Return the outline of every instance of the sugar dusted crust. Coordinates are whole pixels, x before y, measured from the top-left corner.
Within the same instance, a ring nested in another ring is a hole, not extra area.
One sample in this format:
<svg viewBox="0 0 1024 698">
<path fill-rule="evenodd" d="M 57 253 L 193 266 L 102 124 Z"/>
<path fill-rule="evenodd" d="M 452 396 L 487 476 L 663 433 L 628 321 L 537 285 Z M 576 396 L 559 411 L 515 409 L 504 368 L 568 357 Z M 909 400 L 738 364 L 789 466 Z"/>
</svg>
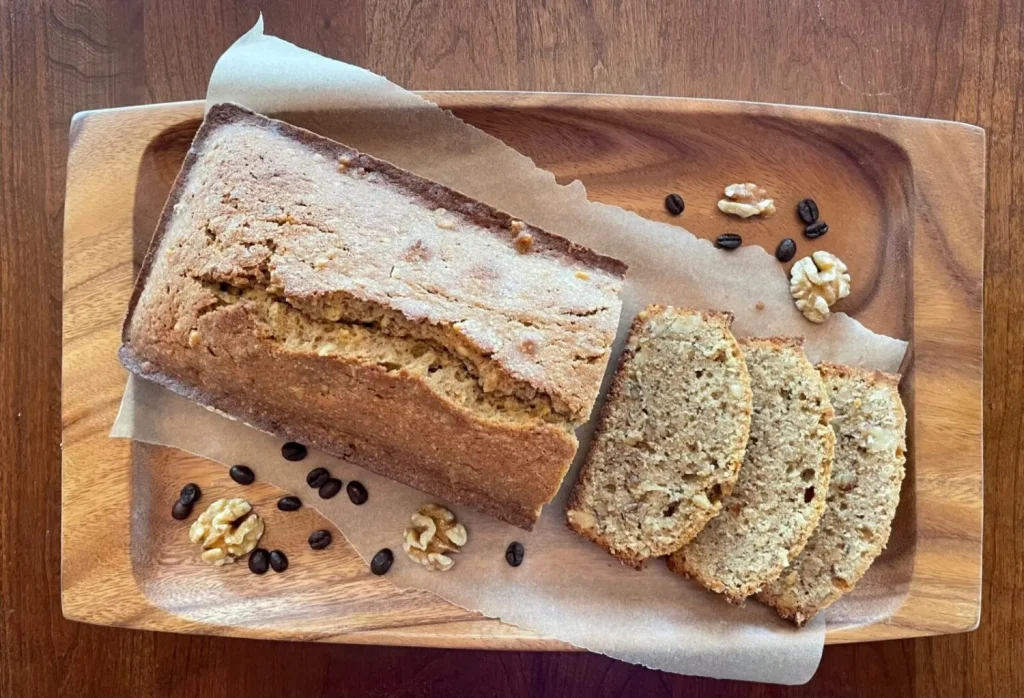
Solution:
<svg viewBox="0 0 1024 698">
<path fill-rule="evenodd" d="M 317 135 L 229 104 L 212 107 L 190 150 L 164 210 L 131 299 L 120 356 L 128 370 L 260 428 L 346 458 L 387 476 L 529 529 L 556 491 L 576 449 L 573 427 L 587 418 L 606 366 L 621 307 L 618 295 L 625 266 L 432 182 Z M 525 230 L 532 238 L 525 253 L 513 241 Z"/>
</svg>

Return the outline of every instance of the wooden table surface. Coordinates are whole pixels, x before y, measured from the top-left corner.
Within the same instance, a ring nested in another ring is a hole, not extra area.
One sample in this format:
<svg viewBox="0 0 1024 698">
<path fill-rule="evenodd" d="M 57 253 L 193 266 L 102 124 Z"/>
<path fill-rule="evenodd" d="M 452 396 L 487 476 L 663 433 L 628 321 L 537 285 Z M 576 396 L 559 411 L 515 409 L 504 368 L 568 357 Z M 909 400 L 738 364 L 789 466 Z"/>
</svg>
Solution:
<svg viewBox="0 0 1024 698">
<path fill-rule="evenodd" d="M 1015 531 L 1024 528 L 1024 382 L 1020 346 L 1024 338 L 1024 213 L 1024 163 L 1024 0 L 925 1 L 915 0 L 709 0 L 685 2 L 510 0 L 415 1 L 353 0 L 165 0 L 75 1 L 0 0 L 0 509 L 0 696 L 481 695 L 791 695 L 1024 695 L 1024 547 Z M 59 594 L 61 228 L 67 134 L 71 114 L 84 109 L 200 98 L 217 56 L 253 23 L 262 8 L 268 32 L 324 54 L 366 66 L 412 89 L 501 89 L 635 93 L 784 102 L 958 120 L 985 126 L 989 139 L 986 266 L 986 443 L 984 605 L 979 629 L 970 635 L 828 647 L 813 682 L 799 689 L 670 676 L 590 654 L 483 652 L 265 642 L 151 633 L 87 626 L 62 619 Z"/>
</svg>

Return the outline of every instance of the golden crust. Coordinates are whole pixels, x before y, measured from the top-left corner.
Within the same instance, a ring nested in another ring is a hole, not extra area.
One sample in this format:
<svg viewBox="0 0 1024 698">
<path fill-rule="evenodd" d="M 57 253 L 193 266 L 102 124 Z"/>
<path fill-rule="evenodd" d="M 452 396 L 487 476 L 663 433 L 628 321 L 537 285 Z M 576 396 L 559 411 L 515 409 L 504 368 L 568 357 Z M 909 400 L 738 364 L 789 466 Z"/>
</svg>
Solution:
<svg viewBox="0 0 1024 698">
<path fill-rule="evenodd" d="M 529 530 L 535 522 L 543 505 L 554 496 L 578 446 L 569 420 L 533 418 L 498 420 L 479 413 L 436 392 L 419 376 L 401 369 L 306 351 L 278 340 L 243 301 L 233 305 L 218 304 L 207 279 L 192 278 L 171 253 L 187 232 L 172 229 L 176 205 L 190 184 L 189 176 L 204 153 L 203 144 L 222 126 L 240 122 L 268 129 L 329 156 L 351 155 L 353 166 L 368 165 L 428 205 L 446 208 L 468 221 L 478 223 L 513 248 L 512 217 L 444 187 L 306 131 L 261 116 L 234 105 L 217 105 L 210 111 L 176 180 L 139 276 L 124 324 L 120 356 L 123 364 L 134 373 L 266 431 L 304 443 L 453 502 L 462 503 Z M 626 266 L 531 226 L 534 255 L 564 264 L 568 277 L 581 267 L 598 271 L 612 302 L 602 305 L 599 335 L 608 323 L 608 345 L 613 338 L 619 304 L 616 293 Z M 577 413 L 588 413 L 608 358 L 590 360 L 584 380 L 539 377 L 538 390 L 553 384 Z M 177 247 L 173 253 L 192 251 Z"/>
</svg>

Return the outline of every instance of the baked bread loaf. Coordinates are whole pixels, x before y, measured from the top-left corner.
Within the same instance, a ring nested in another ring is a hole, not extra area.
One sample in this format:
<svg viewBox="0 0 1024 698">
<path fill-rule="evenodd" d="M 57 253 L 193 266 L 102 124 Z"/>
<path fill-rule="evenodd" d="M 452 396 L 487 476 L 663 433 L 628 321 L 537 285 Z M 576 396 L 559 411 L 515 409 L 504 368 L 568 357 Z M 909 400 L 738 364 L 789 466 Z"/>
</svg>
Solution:
<svg viewBox="0 0 1024 698">
<path fill-rule="evenodd" d="M 671 569 L 722 595 L 729 601 L 737 604 L 775 579 L 802 550 L 824 511 L 836 437 L 829 425 L 834 413 L 821 378 L 804 353 L 802 338 L 739 339 L 750 375 L 753 398 L 753 415 L 745 455 L 735 487 L 723 502 L 723 510 L 691 542 L 667 558 Z"/>
<path fill-rule="evenodd" d="M 655 305 L 640 313 L 634 322 L 592 444 L 567 507 L 567 524 L 576 532 L 603 547 L 624 563 L 640 570 L 649 558 L 669 554 L 690 541 L 721 508 L 723 499 L 732 490 L 743 456 L 751 421 L 750 381 L 743 355 L 729 328 L 733 317 L 727 313 L 687 310 Z"/>
<path fill-rule="evenodd" d="M 452 190 L 320 136 L 228 103 L 211 108 L 176 180 L 140 274 L 123 329 L 121 360 L 130 371 L 264 430 L 344 458 L 444 499 L 461 503 L 528 529 L 557 490 L 577 447 L 573 429 L 588 418 L 600 386 L 617 328 L 624 264 L 536 228 Z"/>
<path fill-rule="evenodd" d="M 899 376 L 823 363 L 819 368 L 835 412 L 832 426 L 836 436 L 836 448 L 825 513 L 804 549 L 778 579 L 766 586 L 757 598 L 775 608 L 781 616 L 802 625 L 853 588 L 887 544 L 904 476 L 906 415 L 898 391 Z"/>
</svg>

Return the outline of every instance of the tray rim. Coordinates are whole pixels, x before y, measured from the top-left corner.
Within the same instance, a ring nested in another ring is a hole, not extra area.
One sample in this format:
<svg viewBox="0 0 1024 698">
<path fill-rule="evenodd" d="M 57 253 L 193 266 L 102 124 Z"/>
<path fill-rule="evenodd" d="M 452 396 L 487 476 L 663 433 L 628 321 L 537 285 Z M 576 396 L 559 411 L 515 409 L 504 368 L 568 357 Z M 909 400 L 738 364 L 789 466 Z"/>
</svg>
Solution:
<svg viewBox="0 0 1024 698">
<path fill-rule="evenodd" d="M 354 643 L 506 649 L 574 649 L 568 645 L 492 619 L 463 620 L 314 636 L 301 630 L 207 625 L 181 618 L 151 603 L 135 586 L 137 598 L 119 597 L 120 602 L 113 610 L 92 585 L 65 585 L 69 570 L 91 563 L 73 543 L 68 528 L 83 466 L 74 459 L 74 446 L 69 446 L 69 429 L 80 416 L 67 413 L 65 370 L 62 374 L 62 502 L 61 598 L 65 617 L 78 621 L 144 629 L 272 639 L 307 640 Z M 927 118 L 887 115 L 803 106 L 674 97 L 531 92 L 477 91 L 436 91 L 418 93 L 446 108 L 538 106 L 617 110 L 629 107 L 671 111 L 685 110 L 769 116 L 812 123 L 843 124 L 879 132 L 910 152 L 913 174 L 913 145 L 937 133 L 980 142 L 971 144 L 979 156 L 981 187 L 984 194 L 987 155 L 984 130 L 978 126 Z M 970 631 L 977 627 L 981 613 L 982 515 L 978 515 L 975 547 L 957 553 L 964 563 L 972 563 L 976 572 L 956 586 L 967 600 L 950 606 L 949 618 L 926 627 L 915 626 L 908 614 L 917 608 L 942 606 L 943 598 L 934 596 L 939 582 L 919 583 L 917 563 L 904 604 L 887 620 L 863 626 L 828 630 L 827 644 L 890 639 Z M 202 100 L 78 112 L 71 121 L 64 229 L 64 279 L 68 279 L 71 214 L 70 198 L 73 148 L 83 129 L 109 115 L 133 114 L 143 117 L 165 112 L 172 124 L 202 116 Z M 970 477 L 976 486 L 967 498 L 983 512 L 983 303 L 977 308 L 978 352 L 976 377 L 979 398 L 975 407 L 979 444 L 977 464 L 959 474 Z M 130 444 L 104 437 L 112 461 L 130 462 Z M 974 282 L 983 284 L 985 216 L 980 217 L 971 233 L 981 249 L 980 269 Z M 130 487 L 127 476 L 131 465 L 124 465 L 120 486 Z M 63 362 L 67 362 L 68 332 L 62 334 Z M 61 309 L 65 326 L 68 320 L 68 304 Z M 916 555 L 940 553 L 918 548 Z M 92 516 L 113 516 L 113 512 L 99 511 Z M 128 556 L 127 546 L 120 546 L 119 553 Z"/>
</svg>

